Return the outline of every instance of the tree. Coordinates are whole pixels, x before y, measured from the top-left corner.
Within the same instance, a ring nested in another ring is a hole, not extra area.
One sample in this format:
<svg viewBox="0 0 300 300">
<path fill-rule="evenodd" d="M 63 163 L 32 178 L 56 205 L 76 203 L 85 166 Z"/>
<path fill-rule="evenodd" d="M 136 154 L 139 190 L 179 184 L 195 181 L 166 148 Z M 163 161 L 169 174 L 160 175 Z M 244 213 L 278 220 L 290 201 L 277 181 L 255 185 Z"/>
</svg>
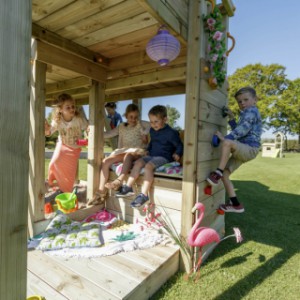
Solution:
<svg viewBox="0 0 300 300">
<path fill-rule="evenodd" d="M 234 95 L 238 89 L 247 86 L 253 87 L 256 91 L 259 98 L 257 105 L 259 109 L 262 116 L 263 121 L 267 123 L 270 110 L 280 98 L 283 92 L 287 89 L 288 85 L 288 81 L 286 78 L 285 67 L 277 64 L 264 65 L 260 64 L 255 64 L 253 65 L 248 65 L 240 69 L 237 69 L 235 73 L 228 78 L 229 82 L 230 91 L 229 92 L 229 105 L 231 109 L 234 113 L 238 114 L 238 106 L 235 100 Z"/>
<path fill-rule="evenodd" d="M 275 128 L 275 132 L 280 130 L 285 136 L 289 134 L 293 135 L 298 134 L 298 148 L 300 144 L 300 78 L 297 79 L 289 82 L 288 88 L 284 91 L 282 95 L 274 105 L 270 109 L 269 122 L 269 126 Z"/>
<path fill-rule="evenodd" d="M 176 121 L 180 118 L 181 115 L 179 111 L 175 108 L 168 105 L 166 105 L 168 118 L 168 124 L 172 127 L 178 130 L 181 130 L 181 127 L 177 125 Z"/>
</svg>

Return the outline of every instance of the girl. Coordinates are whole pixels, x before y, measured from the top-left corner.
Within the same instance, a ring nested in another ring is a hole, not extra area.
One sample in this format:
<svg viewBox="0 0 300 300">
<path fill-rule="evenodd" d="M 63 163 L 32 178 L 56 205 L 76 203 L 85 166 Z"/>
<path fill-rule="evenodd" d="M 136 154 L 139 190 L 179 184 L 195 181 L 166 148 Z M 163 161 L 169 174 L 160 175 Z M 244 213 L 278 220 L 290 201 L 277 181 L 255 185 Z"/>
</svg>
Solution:
<svg viewBox="0 0 300 300">
<path fill-rule="evenodd" d="M 80 155 L 81 149 L 77 144 L 77 140 L 81 138 L 83 130 L 87 130 L 88 126 L 88 122 L 83 114 L 80 114 L 76 109 L 74 100 L 69 94 L 61 94 L 58 98 L 54 109 L 52 113 L 52 118 L 51 127 L 46 120 L 45 123 L 45 135 L 48 136 L 52 134 L 57 130 L 59 133 L 58 141 L 49 166 L 48 173 L 48 185 L 52 187 L 55 180 L 59 189 L 63 192 L 71 192 L 75 181 L 78 160 Z"/>
<path fill-rule="evenodd" d="M 104 201 L 107 196 L 107 189 L 119 190 L 122 185 L 122 181 L 131 168 L 132 167 L 132 163 L 143 155 L 148 142 L 148 136 L 150 128 L 150 123 L 148 122 L 139 120 L 139 110 L 137 105 L 133 104 L 129 104 L 126 109 L 124 116 L 126 117 L 127 121 L 126 123 L 122 123 L 117 127 L 108 132 L 104 132 L 104 138 L 110 138 L 118 136 L 118 149 L 112 152 L 108 157 L 103 160 L 100 173 L 100 180 L 99 189 L 92 200 L 88 202 L 88 205 L 92 205 L 96 204 L 100 201 Z M 109 183 L 107 183 L 109 175 L 109 170 L 111 165 L 118 162 L 123 162 L 123 165 L 121 173 L 117 179 Z"/>
</svg>

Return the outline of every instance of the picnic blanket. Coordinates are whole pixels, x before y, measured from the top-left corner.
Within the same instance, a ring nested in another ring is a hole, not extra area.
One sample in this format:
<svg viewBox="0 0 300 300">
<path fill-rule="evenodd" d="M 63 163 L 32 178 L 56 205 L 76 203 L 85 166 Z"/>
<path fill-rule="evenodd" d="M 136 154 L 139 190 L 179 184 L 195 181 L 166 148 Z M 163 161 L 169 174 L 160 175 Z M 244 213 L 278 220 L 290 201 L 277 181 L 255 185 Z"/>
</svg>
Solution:
<svg viewBox="0 0 300 300">
<path fill-rule="evenodd" d="M 118 219 L 113 215 L 104 210 L 98 213 L 110 214 L 110 218 L 104 221 L 97 219 L 97 215 L 91 216 L 87 218 L 82 222 L 72 221 L 66 214 L 58 214 L 51 222 L 43 233 L 37 237 L 38 243 L 33 238 L 31 246 L 39 250 L 45 251 L 46 254 L 51 255 L 69 257 L 96 257 L 112 255 L 121 252 L 131 251 L 139 249 L 147 249 L 168 240 L 167 236 L 160 232 L 154 229 L 146 228 L 140 224 L 130 224 Z"/>
</svg>

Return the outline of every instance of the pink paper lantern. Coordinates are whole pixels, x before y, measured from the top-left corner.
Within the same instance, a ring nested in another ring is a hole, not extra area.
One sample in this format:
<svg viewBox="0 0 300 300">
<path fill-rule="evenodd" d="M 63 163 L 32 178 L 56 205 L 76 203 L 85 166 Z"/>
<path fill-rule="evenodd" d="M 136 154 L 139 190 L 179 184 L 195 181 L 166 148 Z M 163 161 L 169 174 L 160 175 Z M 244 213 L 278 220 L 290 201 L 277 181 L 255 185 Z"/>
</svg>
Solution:
<svg viewBox="0 0 300 300">
<path fill-rule="evenodd" d="M 146 53 L 152 60 L 157 61 L 159 65 L 164 66 L 173 60 L 179 55 L 180 51 L 180 44 L 178 40 L 173 36 L 169 32 L 164 25 L 159 28 L 156 36 L 153 37 L 148 43 L 146 47 Z"/>
</svg>

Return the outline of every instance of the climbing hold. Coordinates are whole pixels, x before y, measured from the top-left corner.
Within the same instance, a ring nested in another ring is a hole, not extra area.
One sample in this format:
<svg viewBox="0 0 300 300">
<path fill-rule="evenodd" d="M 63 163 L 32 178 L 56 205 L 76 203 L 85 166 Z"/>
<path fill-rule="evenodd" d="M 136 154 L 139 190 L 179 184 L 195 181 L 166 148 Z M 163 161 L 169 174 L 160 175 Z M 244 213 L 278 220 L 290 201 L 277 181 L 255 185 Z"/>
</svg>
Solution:
<svg viewBox="0 0 300 300">
<path fill-rule="evenodd" d="M 212 144 L 214 147 L 218 147 L 220 143 L 220 140 L 218 136 L 217 135 L 213 135 L 212 140 Z"/>
</svg>

